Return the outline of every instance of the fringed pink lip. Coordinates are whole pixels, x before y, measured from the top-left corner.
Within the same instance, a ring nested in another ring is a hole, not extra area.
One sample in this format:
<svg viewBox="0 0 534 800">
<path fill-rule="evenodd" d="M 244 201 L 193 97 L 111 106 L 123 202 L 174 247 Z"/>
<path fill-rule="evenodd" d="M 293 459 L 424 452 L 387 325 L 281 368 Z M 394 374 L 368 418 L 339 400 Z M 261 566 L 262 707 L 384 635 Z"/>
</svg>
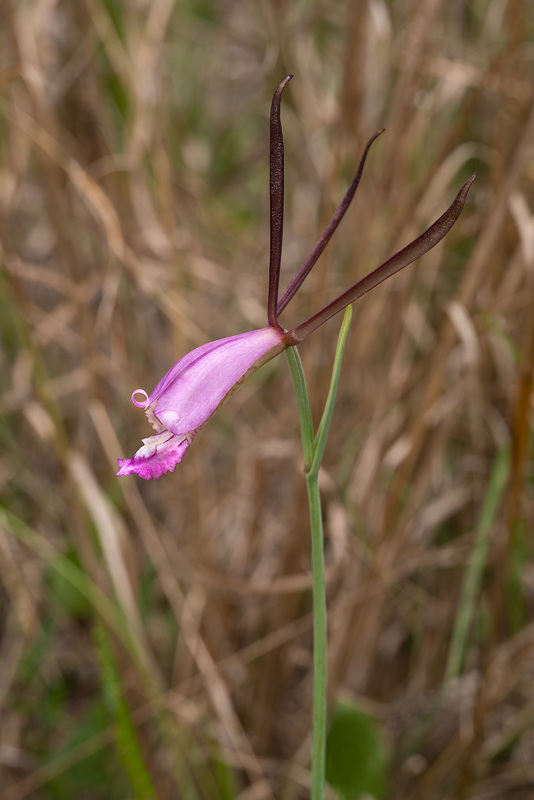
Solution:
<svg viewBox="0 0 534 800">
<path fill-rule="evenodd" d="M 119 469 L 116 476 L 136 474 L 145 480 L 156 479 L 169 472 L 173 472 L 177 464 L 181 462 L 191 443 L 186 436 L 176 436 L 167 431 L 162 433 L 143 439 L 143 446 L 137 452 L 132 459 L 118 459 Z"/>
</svg>

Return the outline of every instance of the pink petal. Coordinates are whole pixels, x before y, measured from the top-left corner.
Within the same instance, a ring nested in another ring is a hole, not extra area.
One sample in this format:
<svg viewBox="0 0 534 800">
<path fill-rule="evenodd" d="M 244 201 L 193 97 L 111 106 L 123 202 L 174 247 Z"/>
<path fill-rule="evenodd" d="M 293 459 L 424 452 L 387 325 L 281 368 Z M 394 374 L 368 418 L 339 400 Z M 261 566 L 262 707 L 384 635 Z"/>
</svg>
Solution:
<svg viewBox="0 0 534 800">
<path fill-rule="evenodd" d="M 158 384 L 148 398 L 147 404 L 152 405 L 155 401 L 154 413 L 167 429 L 176 434 L 184 434 L 199 429 L 215 411 L 229 392 L 238 384 L 255 364 L 272 358 L 285 348 L 281 332 L 273 328 L 266 328 L 212 342 L 197 348 L 175 364 Z"/>
</svg>

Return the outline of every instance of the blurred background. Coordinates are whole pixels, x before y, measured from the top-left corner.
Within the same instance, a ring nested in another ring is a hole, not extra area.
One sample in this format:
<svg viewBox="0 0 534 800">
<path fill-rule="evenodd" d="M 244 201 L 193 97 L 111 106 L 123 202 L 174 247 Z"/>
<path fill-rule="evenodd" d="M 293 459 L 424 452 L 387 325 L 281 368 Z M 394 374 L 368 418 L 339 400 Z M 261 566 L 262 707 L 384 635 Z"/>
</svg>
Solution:
<svg viewBox="0 0 534 800">
<path fill-rule="evenodd" d="M 479 172 L 462 216 L 446 240 L 425 257 L 356 303 L 322 475 L 328 587 L 331 733 L 328 772 L 341 797 L 523 799 L 534 796 L 534 622 L 532 391 L 534 357 L 534 21 L 529 0 L 391 0 L 245 3 L 232 0 L 4 0 L 0 14 L 0 564 L 0 786 L 4 800 L 228 798 L 298 800 L 309 795 L 312 652 L 309 534 L 296 405 L 285 355 L 263 367 L 215 414 L 175 473 L 154 482 L 115 477 L 117 457 L 131 456 L 151 430 L 129 397 L 137 386 L 150 390 L 177 359 L 201 343 L 265 325 L 268 251 L 268 113 L 274 88 L 289 71 L 295 75 L 284 94 L 282 116 L 286 145 L 286 213 L 282 287 L 301 264 L 345 192 L 369 135 L 386 126 L 371 154 L 355 201 L 326 253 L 281 319 L 288 328 L 305 319 L 420 233 L 443 212 L 474 168 Z M 336 317 L 300 347 L 317 424 L 326 396 L 340 319 Z M 348 790 L 336 758 L 345 745 L 348 753 Z"/>
</svg>

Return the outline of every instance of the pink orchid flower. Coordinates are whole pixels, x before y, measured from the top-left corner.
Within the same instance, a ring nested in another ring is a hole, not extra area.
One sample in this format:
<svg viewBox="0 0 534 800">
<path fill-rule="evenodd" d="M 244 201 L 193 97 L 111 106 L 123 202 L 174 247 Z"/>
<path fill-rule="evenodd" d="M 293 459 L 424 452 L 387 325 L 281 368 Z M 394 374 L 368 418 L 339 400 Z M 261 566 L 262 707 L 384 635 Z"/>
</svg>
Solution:
<svg viewBox="0 0 534 800">
<path fill-rule="evenodd" d="M 119 459 L 119 476 L 135 473 L 145 479 L 158 478 L 167 472 L 172 472 L 181 461 L 196 434 L 227 396 L 233 392 L 247 375 L 285 349 L 281 331 L 276 328 L 267 328 L 214 341 L 197 348 L 178 361 L 157 385 L 149 396 L 142 390 L 135 390 L 131 400 L 139 407 L 144 407 L 146 416 L 156 432 L 153 436 L 143 439 L 143 447 L 130 459 Z M 145 399 L 140 403 L 135 397 L 141 393 Z"/>
<path fill-rule="evenodd" d="M 284 153 L 280 114 L 281 93 L 293 75 L 289 75 L 278 87 L 273 98 L 270 117 L 270 254 L 267 313 L 268 327 L 204 344 L 180 359 L 168 372 L 149 395 L 142 389 L 134 390 L 132 402 L 143 409 L 156 434 L 142 440 L 144 444 L 131 459 L 118 459 L 118 476 L 136 474 L 145 480 L 154 479 L 174 470 L 189 448 L 195 436 L 220 405 L 251 374 L 269 360 L 280 354 L 288 346 L 295 346 L 326 321 L 374 287 L 433 248 L 450 230 L 463 210 L 469 189 L 475 178 L 476 172 L 464 184 L 450 207 L 420 236 L 305 322 L 288 331 L 279 324 L 278 316 L 296 293 L 324 250 L 349 207 L 360 181 L 368 151 L 383 129 L 374 134 L 366 145 L 355 176 L 344 198 L 307 259 L 279 299 L 279 281 L 282 247 L 284 182 Z"/>
</svg>

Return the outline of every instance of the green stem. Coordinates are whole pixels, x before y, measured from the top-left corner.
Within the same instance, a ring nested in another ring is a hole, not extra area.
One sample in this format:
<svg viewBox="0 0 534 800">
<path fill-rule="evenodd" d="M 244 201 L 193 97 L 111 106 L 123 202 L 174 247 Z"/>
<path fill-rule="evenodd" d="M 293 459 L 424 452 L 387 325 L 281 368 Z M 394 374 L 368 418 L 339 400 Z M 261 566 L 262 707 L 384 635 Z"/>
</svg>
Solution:
<svg viewBox="0 0 534 800">
<path fill-rule="evenodd" d="M 350 305 L 346 310 L 338 341 L 329 393 L 317 435 L 314 439 L 312 416 L 308 391 L 300 357 L 295 346 L 286 349 L 295 389 L 301 430 L 304 465 L 310 516 L 312 563 L 314 648 L 312 742 L 312 779 L 311 800 L 324 800 L 327 708 L 327 617 L 324 544 L 321 502 L 318 479 L 319 470 L 325 447 L 333 411 L 343 353 L 348 334 L 352 311 Z"/>
<path fill-rule="evenodd" d="M 324 800 L 327 708 L 327 619 L 325 569 L 321 500 L 317 472 L 306 475 L 310 517 L 312 548 L 313 603 L 313 660 L 314 664 L 313 679 L 312 758 L 312 785 L 311 796 L 312 800 Z"/>
</svg>

